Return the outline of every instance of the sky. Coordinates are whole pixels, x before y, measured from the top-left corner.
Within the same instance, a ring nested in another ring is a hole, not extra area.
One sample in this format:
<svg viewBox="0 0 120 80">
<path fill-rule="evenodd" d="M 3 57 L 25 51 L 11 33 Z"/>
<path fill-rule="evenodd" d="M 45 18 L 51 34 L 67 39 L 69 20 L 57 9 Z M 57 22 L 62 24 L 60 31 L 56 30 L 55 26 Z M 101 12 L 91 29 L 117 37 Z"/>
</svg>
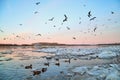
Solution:
<svg viewBox="0 0 120 80">
<path fill-rule="evenodd" d="M 91 44 L 112 43 L 120 43 L 120 0 L 0 0 L 0 44 L 29 44 L 39 42 L 54 42 L 68 44 Z M 63 22 L 65 18 L 64 14 L 65 15 L 67 16 L 67 21 Z M 91 16 L 89 18 L 88 15 L 89 11 Z M 41 4 L 36 5 L 36 3 L 40 3 Z M 52 22 L 49 20 L 53 18 Z M 92 20 L 90 19 L 95 18 Z"/>
</svg>

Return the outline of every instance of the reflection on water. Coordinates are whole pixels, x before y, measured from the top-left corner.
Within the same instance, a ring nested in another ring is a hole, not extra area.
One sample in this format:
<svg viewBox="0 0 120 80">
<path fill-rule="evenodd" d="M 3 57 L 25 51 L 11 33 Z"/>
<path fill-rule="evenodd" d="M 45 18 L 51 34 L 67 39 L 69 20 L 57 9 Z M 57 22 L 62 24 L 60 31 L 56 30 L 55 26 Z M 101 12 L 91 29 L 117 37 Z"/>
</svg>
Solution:
<svg viewBox="0 0 120 80">
<path fill-rule="evenodd" d="M 70 63 L 67 61 L 65 61 L 69 59 L 56 59 L 56 55 L 55 54 L 51 54 L 40 52 L 32 52 L 37 48 L 35 48 L 31 46 L 25 47 L 26 46 L 21 47 L 15 46 L 1 46 L 0 48 L 0 52 L 10 50 L 14 51 L 10 54 L 2 54 L 0 55 L 4 55 L 5 58 L 12 58 L 12 60 L 7 60 L 0 61 L 0 80 L 42 80 L 68 80 L 71 75 L 69 70 L 76 66 L 84 66 L 95 65 L 106 64 L 111 62 L 111 60 L 94 59 L 90 60 L 74 59 L 73 57 L 70 62 Z M 96 46 L 90 46 L 92 47 L 84 46 L 85 47 L 77 46 L 78 47 L 72 46 L 67 47 L 69 48 L 70 47 L 77 48 L 96 48 Z M 25 69 L 25 67 L 30 65 L 30 64 L 32 65 L 32 69 Z M 46 56 L 50 56 L 52 58 L 47 58 Z M 49 63 L 49 65 L 45 65 L 45 63 Z M 46 70 L 45 72 L 43 69 L 44 67 Z M 42 70 L 44 72 L 38 72 Z M 32 75 L 34 74 L 39 74 L 37 75 Z M 61 47 L 65 47 L 67 46 L 63 46 Z"/>
</svg>

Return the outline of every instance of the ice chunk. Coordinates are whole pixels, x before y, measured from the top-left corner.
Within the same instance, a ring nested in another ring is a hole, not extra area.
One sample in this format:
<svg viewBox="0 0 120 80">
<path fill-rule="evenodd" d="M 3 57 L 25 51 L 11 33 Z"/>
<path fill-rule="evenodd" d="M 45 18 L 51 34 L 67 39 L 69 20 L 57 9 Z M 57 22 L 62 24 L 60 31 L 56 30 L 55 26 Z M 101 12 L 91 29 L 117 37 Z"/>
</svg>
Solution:
<svg viewBox="0 0 120 80">
<path fill-rule="evenodd" d="M 101 67 L 95 66 L 94 67 L 86 73 L 90 74 L 89 75 L 93 76 L 97 76 L 104 77 L 109 73 L 107 69 Z"/>
<path fill-rule="evenodd" d="M 8 61 L 12 60 L 12 58 L 2 57 L 0 57 L 0 61 Z"/>
<path fill-rule="evenodd" d="M 115 71 L 116 72 L 113 72 L 107 75 L 106 79 L 104 80 L 120 80 L 119 72 Z"/>
<path fill-rule="evenodd" d="M 39 50 L 33 50 L 36 52 L 40 52 L 51 53 L 55 53 L 57 50 L 57 48 L 43 48 Z"/>
<path fill-rule="evenodd" d="M 68 73 L 64 76 L 69 77 L 73 77 L 73 74 L 72 73 Z"/>
<path fill-rule="evenodd" d="M 76 67 L 75 69 L 71 70 L 76 73 L 80 73 L 82 76 L 87 70 L 88 72 L 88 68 L 85 66 L 81 66 L 83 67 Z"/>
<path fill-rule="evenodd" d="M 0 57 L 4 57 L 5 56 L 1 53 L 0 52 Z"/>
<path fill-rule="evenodd" d="M 109 64 L 110 66 L 111 67 L 119 71 L 120 71 L 120 64 Z"/>
<path fill-rule="evenodd" d="M 90 78 L 81 79 L 84 80 L 98 80 L 94 77 L 88 77 Z"/>
<path fill-rule="evenodd" d="M 115 52 L 109 51 L 104 51 L 99 54 L 98 55 L 99 58 L 105 59 L 109 59 L 117 56 Z"/>
</svg>

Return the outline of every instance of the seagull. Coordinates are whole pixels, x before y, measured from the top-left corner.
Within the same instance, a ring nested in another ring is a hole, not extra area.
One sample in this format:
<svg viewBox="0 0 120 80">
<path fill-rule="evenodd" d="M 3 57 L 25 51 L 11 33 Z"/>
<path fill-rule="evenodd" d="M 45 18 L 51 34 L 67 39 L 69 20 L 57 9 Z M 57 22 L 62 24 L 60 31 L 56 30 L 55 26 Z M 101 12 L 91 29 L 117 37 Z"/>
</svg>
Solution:
<svg viewBox="0 0 120 80">
<path fill-rule="evenodd" d="M 16 37 L 21 37 L 17 35 Z"/>
<path fill-rule="evenodd" d="M 96 36 L 96 34 L 93 35 Z"/>
<path fill-rule="evenodd" d="M 63 22 L 67 21 L 68 17 L 67 18 L 66 14 L 64 14 L 65 20 L 64 18 Z"/>
<path fill-rule="evenodd" d="M 54 19 L 54 18 L 53 16 L 50 20 L 49 18 L 49 21 L 53 21 Z"/>
<path fill-rule="evenodd" d="M 97 27 L 95 27 L 94 29 L 94 33 L 96 31 Z"/>
<path fill-rule="evenodd" d="M 97 17 L 94 17 L 90 19 L 90 21 L 95 19 Z"/>
<path fill-rule="evenodd" d="M 39 12 L 35 11 L 34 14 L 37 14 Z"/>
<path fill-rule="evenodd" d="M 60 27 L 57 29 L 60 30 L 62 28 Z"/>
<path fill-rule="evenodd" d="M 114 21 L 114 23 L 117 23 L 117 21 Z"/>
<path fill-rule="evenodd" d="M 81 17 L 79 17 L 79 20 L 81 20 Z M 78 23 L 81 24 L 81 21 Z"/>
<path fill-rule="evenodd" d="M 79 20 L 81 20 L 81 17 L 79 17 Z"/>
<path fill-rule="evenodd" d="M 19 24 L 21 26 L 24 24 Z"/>
<path fill-rule="evenodd" d="M 108 19 L 108 21 L 111 21 L 111 19 Z"/>
<path fill-rule="evenodd" d="M 93 15 L 91 15 L 91 11 L 88 12 L 88 16 L 89 18 Z"/>
<path fill-rule="evenodd" d="M 81 24 L 81 21 L 78 23 Z"/>
<path fill-rule="evenodd" d="M 74 41 L 76 38 L 77 37 L 73 37 Z"/>
<path fill-rule="evenodd" d="M 36 5 L 39 5 L 40 3 L 41 2 L 37 2 Z"/>
<path fill-rule="evenodd" d="M 111 14 L 114 14 L 113 10 L 112 12 L 111 10 Z"/>
<path fill-rule="evenodd" d="M 60 24 L 63 25 L 63 23 Z"/>
<path fill-rule="evenodd" d="M 71 29 L 69 27 L 65 27 L 69 30 Z"/>
<path fill-rule="evenodd" d="M 86 7 L 85 3 L 83 6 Z"/>
<path fill-rule="evenodd" d="M 52 27 L 57 27 L 55 25 Z"/>
<path fill-rule="evenodd" d="M 4 31 L 0 29 L 0 32 L 4 32 Z"/>
<path fill-rule="evenodd" d="M 41 36 L 41 34 L 37 34 L 36 36 Z"/>
<path fill-rule="evenodd" d="M 6 40 L 6 38 L 3 38 L 3 40 Z"/>
</svg>

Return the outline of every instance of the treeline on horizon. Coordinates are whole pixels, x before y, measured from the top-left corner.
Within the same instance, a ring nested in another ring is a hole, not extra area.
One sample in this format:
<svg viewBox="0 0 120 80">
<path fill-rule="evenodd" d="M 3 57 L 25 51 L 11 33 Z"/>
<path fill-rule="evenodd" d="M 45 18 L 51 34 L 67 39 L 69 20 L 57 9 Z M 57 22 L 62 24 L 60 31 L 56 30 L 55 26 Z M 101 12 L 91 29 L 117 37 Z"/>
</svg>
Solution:
<svg viewBox="0 0 120 80">
<path fill-rule="evenodd" d="M 27 44 L 0 44 L 0 46 L 36 46 L 34 45 L 41 46 L 92 46 L 97 45 L 95 46 L 99 45 L 97 46 L 102 45 L 120 45 L 120 43 L 112 43 L 98 44 L 65 44 L 53 43 L 43 42 L 39 42 L 41 43 L 37 43 Z"/>
</svg>

